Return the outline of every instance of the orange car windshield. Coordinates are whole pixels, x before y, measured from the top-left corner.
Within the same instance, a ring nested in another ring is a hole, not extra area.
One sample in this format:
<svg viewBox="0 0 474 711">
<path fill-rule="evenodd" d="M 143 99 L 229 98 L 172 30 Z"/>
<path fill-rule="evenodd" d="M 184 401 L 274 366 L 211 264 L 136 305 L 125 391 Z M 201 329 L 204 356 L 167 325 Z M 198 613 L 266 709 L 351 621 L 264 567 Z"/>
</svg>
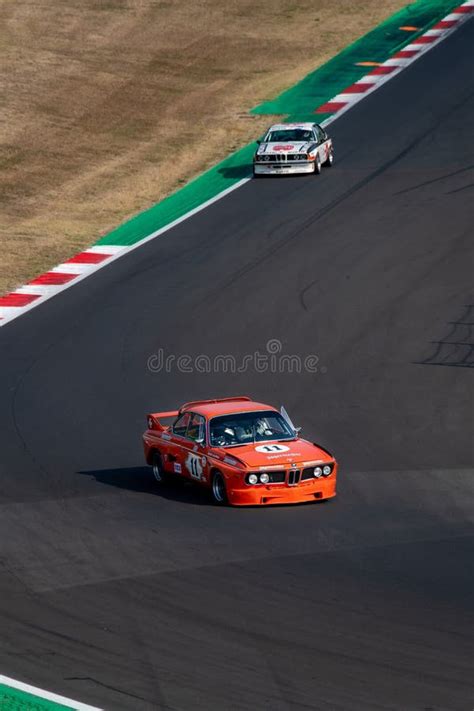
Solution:
<svg viewBox="0 0 474 711">
<path fill-rule="evenodd" d="M 256 442 L 295 439 L 295 433 L 288 423 L 278 412 L 271 410 L 267 411 L 257 411 L 245 413 L 238 413 L 216 417 L 210 420 L 210 445 L 223 447 L 250 444 Z"/>
</svg>

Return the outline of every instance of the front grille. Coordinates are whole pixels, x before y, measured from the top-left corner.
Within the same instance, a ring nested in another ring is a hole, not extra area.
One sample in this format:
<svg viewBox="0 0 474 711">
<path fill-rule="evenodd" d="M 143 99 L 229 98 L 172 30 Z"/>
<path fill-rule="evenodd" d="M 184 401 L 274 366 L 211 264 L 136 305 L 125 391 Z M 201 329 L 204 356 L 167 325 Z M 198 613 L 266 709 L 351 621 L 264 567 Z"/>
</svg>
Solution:
<svg viewBox="0 0 474 711">
<path fill-rule="evenodd" d="M 290 469 L 288 473 L 288 485 L 290 486 L 294 486 L 298 484 L 300 480 L 300 470 L 296 469 Z"/>
<path fill-rule="evenodd" d="M 270 479 L 270 483 L 284 483 L 285 481 L 285 472 L 284 470 L 278 471 L 271 471 L 267 472 L 269 475 Z"/>
<path fill-rule="evenodd" d="M 262 163 L 266 163 L 279 161 L 286 160 L 285 156 L 282 156 L 274 154 L 262 154 L 257 157 L 257 160 Z"/>
<path fill-rule="evenodd" d="M 312 468 L 305 468 L 302 473 L 301 480 L 306 480 L 315 478 L 314 477 L 314 467 L 310 467 Z"/>
<path fill-rule="evenodd" d="M 262 163 L 269 162 L 286 162 L 287 160 L 287 155 L 285 154 L 264 154 L 265 157 L 261 156 L 259 160 L 259 162 L 264 162 Z"/>
<path fill-rule="evenodd" d="M 281 153 L 270 154 L 269 152 L 264 154 L 259 154 L 257 157 L 258 162 L 263 163 L 284 163 L 289 161 L 296 162 L 302 162 L 307 160 L 307 156 L 306 153 L 287 154 Z"/>
</svg>

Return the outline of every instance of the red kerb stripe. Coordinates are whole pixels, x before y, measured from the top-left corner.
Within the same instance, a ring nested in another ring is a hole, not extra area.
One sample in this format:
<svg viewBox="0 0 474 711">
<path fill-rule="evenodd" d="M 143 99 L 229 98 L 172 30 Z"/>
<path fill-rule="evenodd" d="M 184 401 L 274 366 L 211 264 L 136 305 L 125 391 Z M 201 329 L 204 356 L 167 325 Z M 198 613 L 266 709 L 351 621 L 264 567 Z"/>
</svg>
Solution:
<svg viewBox="0 0 474 711">
<path fill-rule="evenodd" d="M 339 110 L 347 105 L 347 102 L 341 102 L 331 101 L 322 105 L 317 109 L 316 109 L 315 113 L 333 113 Z"/>
<path fill-rule="evenodd" d="M 363 93 L 373 87 L 373 83 L 365 83 L 362 82 L 351 85 L 339 93 L 344 94 Z"/>
<path fill-rule="evenodd" d="M 456 24 L 459 20 L 457 19 L 455 20 L 443 20 L 437 23 L 432 29 L 447 29 L 451 27 Z"/>
<path fill-rule="evenodd" d="M 423 35 L 414 40 L 413 40 L 412 44 L 427 44 L 431 43 L 437 39 L 439 37 L 435 36 L 429 36 Z"/>
<path fill-rule="evenodd" d="M 69 264 L 75 263 L 78 264 L 95 264 L 99 263 L 112 256 L 111 254 L 106 254 L 94 252 L 83 252 L 76 255 L 64 263 Z"/>
<path fill-rule="evenodd" d="M 460 13 L 460 14 L 473 12 L 474 8 L 473 6 L 460 6 L 451 11 L 453 12 L 451 13 Z"/>
<path fill-rule="evenodd" d="M 391 73 L 397 69 L 399 68 L 395 66 L 389 66 L 384 65 L 379 67 L 378 67 L 373 70 L 368 74 L 371 75 L 383 75 Z"/>
<path fill-rule="evenodd" d="M 11 307 L 22 307 L 27 305 L 39 298 L 40 295 L 35 294 L 31 294 L 15 293 L 13 292 L 0 297 L 0 306 Z"/>
<path fill-rule="evenodd" d="M 78 276 L 77 274 L 73 274 L 56 272 L 48 272 L 39 276 L 30 282 L 29 283 L 33 285 L 61 285 L 67 283 Z"/>
<path fill-rule="evenodd" d="M 410 58 L 419 53 L 420 49 L 413 49 L 411 50 L 402 50 L 393 55 L 393 58 Z"/>
</svg>

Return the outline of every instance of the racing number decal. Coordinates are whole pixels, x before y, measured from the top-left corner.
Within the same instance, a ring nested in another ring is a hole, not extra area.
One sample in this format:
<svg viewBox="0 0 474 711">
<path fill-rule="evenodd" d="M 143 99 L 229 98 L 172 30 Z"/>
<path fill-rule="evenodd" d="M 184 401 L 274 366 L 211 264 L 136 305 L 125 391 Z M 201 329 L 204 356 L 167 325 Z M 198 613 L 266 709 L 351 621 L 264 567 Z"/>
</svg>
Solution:
<svg viewBox="0 0 474 711">
<path fill-rule="evenodd" d="M 266 453 L 284 452 L 289 450 L 289 447 L 279 444 L 268 444 L 266 445 L 260 445 L 255 448 L 257 452 Z"/>
<path fill-rule="evenodd" d="M 190 453 L 189 453 L 185 463 L 185 465 L 191 477 L 197 480 L 201 480 L 203 472 L 202 458 L 200 456 Z"/>
</svg>

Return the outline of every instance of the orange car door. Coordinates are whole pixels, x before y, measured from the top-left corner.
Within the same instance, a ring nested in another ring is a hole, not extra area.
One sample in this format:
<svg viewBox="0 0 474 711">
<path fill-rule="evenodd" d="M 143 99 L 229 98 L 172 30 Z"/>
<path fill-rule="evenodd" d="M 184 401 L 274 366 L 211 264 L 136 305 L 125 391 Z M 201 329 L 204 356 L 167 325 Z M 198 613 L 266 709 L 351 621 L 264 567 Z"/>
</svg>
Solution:
<svg viewBox="0 0 474 711">
<path fill-rule="evenodd" d="M 171 472 L 180 475 L 184 473 L 183 469 L 186 449 L 186 433 L 191 417 L 190 412 L 185 412 L 176 420 L 171 429 L 170 433 L 171 437 L 167 445 L 167 454 L 165 468 Z"/>
<path fill-rule="evenodd" d="M 192 413 L 187 427 L 186 438 L 183 448 L 183 475 L 195 481 L 202 483 L 207 482 L 207 474 L 208 464 L 206 454 L 206 438 L 205 417 L 196 413 Z"/>
</svg>

